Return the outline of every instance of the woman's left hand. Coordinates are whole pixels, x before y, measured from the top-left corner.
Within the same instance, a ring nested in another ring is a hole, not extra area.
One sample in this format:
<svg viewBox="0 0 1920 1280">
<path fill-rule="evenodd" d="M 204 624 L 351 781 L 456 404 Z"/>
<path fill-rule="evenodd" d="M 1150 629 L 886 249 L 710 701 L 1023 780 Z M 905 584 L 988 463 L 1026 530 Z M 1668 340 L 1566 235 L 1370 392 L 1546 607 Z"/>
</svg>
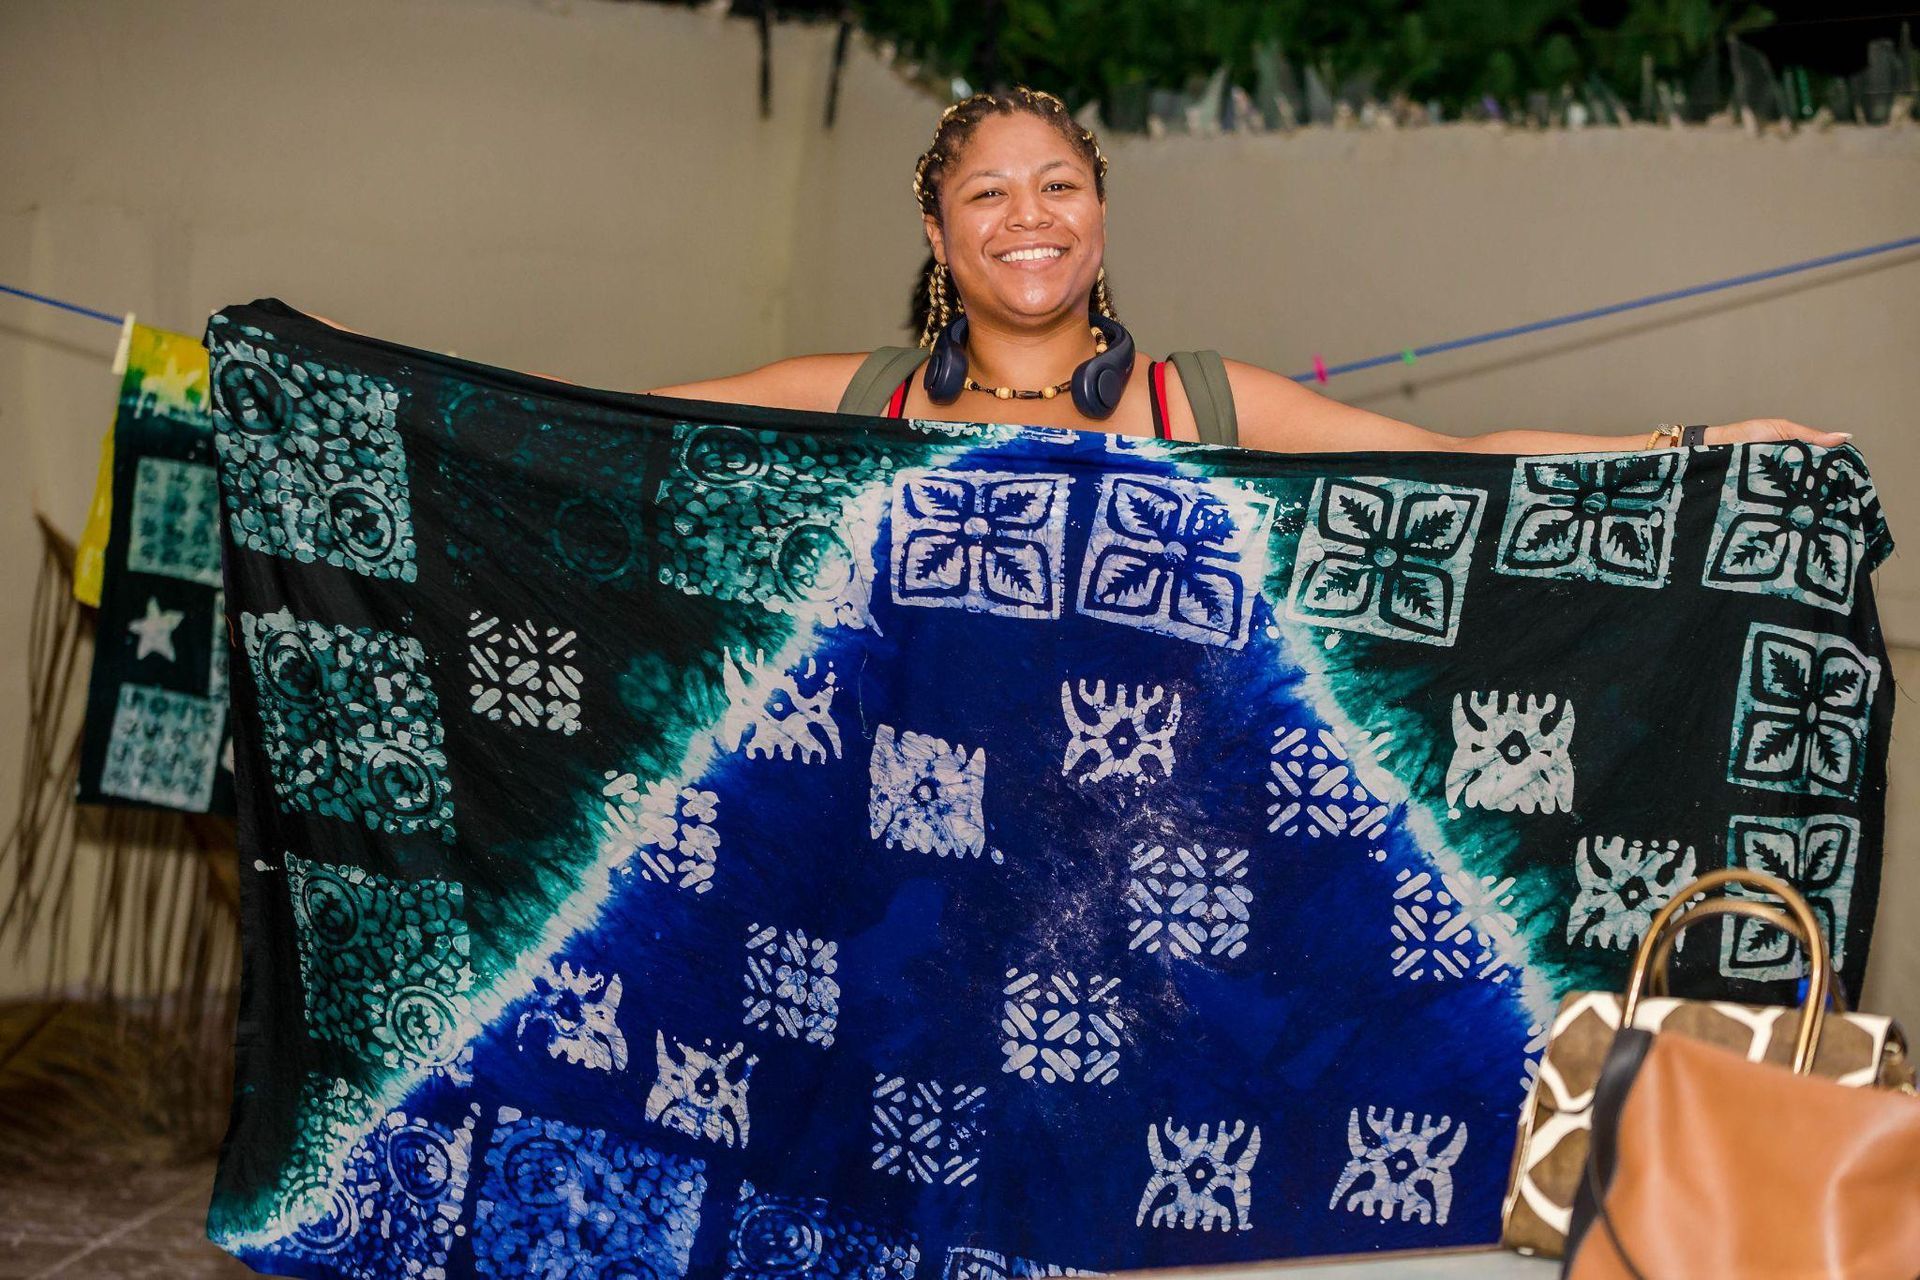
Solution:
<svg viewBox="0 0 1920 1280">
<path fill-rule="evenodd" d="M 1837 446 L 1851 440 L 1851 433 L 1821 431 L 1784 419 L 1752 419 L 1736 423 L 1709 427 L 1704 436 L 1704 443 L 1712 445 L 1723 444 L 1755 443 L 1797 440 L 1824 446 Z"/>
</svg>

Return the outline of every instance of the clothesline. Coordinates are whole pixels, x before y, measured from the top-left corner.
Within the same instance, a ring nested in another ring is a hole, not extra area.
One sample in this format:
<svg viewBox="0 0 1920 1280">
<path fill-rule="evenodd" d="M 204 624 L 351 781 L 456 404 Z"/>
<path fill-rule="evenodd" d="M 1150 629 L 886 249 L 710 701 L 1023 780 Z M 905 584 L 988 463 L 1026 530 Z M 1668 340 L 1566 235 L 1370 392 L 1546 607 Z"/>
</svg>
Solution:
<svg viewBox="0 0 1920 1280">
<path fill-rule="evenodd" d="M 1333 365 L 1327 365 L 1319 353 L 1314 353 L 1312 370 L 1292 376 L 1295 381 L 1325 383 L 1332 377 L 1395 363 L 1413 364 L 1418 358 L 1468 348 L 1752 284 L 1910 248 L 1920 248 L 1920 234 L 1827 255 L 1504 328 Z M 131 319 L 131 314 L 117 315 L 0 283 L 0 291 L 120 326 Z"/>
<path fill-rule="evenodd" d="M 1411 364 L 1418 357 L 1466 348 L 1707 294 L 1909 248 L 1920 247 L 1920 234 L 1683 288 L 1443 342 L 1331 366 L 1326 365 L 1316 352 L 1312 371 L 1292 376 L 1297 381 L 1327 381 L 1330 377 L 1399 362 Z"/>
</svg>

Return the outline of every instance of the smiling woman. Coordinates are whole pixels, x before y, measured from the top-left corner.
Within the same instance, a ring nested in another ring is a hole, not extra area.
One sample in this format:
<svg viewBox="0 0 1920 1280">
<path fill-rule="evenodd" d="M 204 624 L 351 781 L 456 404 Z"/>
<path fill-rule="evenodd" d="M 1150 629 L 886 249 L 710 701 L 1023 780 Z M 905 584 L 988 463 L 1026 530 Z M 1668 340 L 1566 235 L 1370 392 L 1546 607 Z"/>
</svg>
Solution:
<svg viewBox="0 0 1920 1280">
<path fill-rule="evenodd" d="M 729 377 L 655 388 L 653 394 L 791 408 L 978 422 L 1021 423 L 1230 444 L 1275 451 L 1450 450 L 1521 454 L 1629 450 L 1663 445 L 1796 439 L 1833 446 L 1850 437 L 1777 419 L 1621 436 L 1509 430 L 1456 438 L 1332 400 L 1278 373 L 1210 351 L 1184 352 L 1136 368 L 1133 345 L 1113 307 L 1104 269 L 1107 161 L 1092 132 L 1075 122 L 1058 97 L 1022 86 L 1005 92 L 975 94 L 946 108 L 912 181 L 930 251 L 914 294 L 912 323 L 921 331 L 917 347 L 792 357 Z"/>
</svg>

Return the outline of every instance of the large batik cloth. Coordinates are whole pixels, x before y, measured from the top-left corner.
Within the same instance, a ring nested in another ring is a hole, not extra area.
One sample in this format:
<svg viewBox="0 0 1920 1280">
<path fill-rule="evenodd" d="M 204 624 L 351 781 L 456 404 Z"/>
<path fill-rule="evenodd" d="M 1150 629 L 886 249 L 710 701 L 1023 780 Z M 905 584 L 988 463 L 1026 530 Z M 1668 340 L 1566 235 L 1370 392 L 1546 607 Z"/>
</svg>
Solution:
<svg viewBox="0 0 1920 1280">
<path fill-rule="evenodd" d="M 1860 454 L 1795 445 L 1545 457 L 1381 453 L 1287 456 L 1051 430 L 875 420 L 593 392 L 341 333 L 272 302 L 224 310 L 209 325 L 228 560 L 247 941 L 236 1107 L 211 1219 L 213 1235 L 260 1269 L 308 1276 L 1012 1276 L 1492 1241 L 1518 1112 L 1557 992 L 1616 983 L 1655 906 L 1692 875 L 1732 862 L 1789 876 L 1817 903 L 1849 984 L 1859 987 L 1878 877 L 1890 687 L 1868 572 L 1891 548 Z M 1796 960 L 1775 938 L 1735 926 L 1687 935 L 1676 980 L 1758 999 L 1790 993 Z"/>
<path fill-rule="evenodd" d="M 212 422 L 208 412 L 208 356 L 202 344 L 193 338 L 136 324 L 132 330 L 104 478 L 111 495 L 96 494 L 94 511 L 108 516 L 104 552 L 82 545 L 80 577 L 98 582 L 96 643 L 83 731 L 78 796 L 82 802 L 129 803 L 197 812 L 234 810 L 226 688 L 228 648 L 221 594 L 221 537 Z"/>
</svg>

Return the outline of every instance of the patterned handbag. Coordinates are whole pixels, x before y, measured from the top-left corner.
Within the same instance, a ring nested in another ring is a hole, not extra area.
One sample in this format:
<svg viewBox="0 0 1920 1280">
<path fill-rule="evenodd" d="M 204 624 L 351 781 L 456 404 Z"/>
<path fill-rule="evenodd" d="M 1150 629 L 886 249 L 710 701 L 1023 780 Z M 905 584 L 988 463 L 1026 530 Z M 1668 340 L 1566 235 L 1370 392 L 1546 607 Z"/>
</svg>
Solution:
<svg viewBox="0 0 1920 1280">
<path fill-rule="evenodd" d="M 1560 1257 L 1564 1252 L 1575 1196 L 1587 1160 L 1595 1086 L 1622 1016 L 1624 997 L 1616 992 L 1569 992 L 1558 1009 L 1530 1096 L 1522 1109 L 1503 1211 L 1502 1244 L 1521 1253 Z M 1652 960 L 1652 996 L 1639 1002 L 1632 1025 L 1651 1031 L 1672 1032 L 1737 1051 L 1751 1060 L 1791 1065 L 1800 1021 L 1795 1008 L 1673 998 L 1664 994 L 1673 934 L 1668 933 Z M 1812 1064 L 1813 1073 L 1848 1086 L 1915 1090 L 1915 1072 L 1901 1028 L 1888 1017 L 1836 1010 L 1828 1015 Z M 1697 905 L 1688 914 L 1762 916 L 1755 902 L 1720 897 Z M 1764 889 L 1763 878 L 1750 872 L 1714 872 L 1714 884 L 1733 882 Z M 1702 890 L 1698 880 L 1675 895 L 1685 900 Z"/>
</svg>

